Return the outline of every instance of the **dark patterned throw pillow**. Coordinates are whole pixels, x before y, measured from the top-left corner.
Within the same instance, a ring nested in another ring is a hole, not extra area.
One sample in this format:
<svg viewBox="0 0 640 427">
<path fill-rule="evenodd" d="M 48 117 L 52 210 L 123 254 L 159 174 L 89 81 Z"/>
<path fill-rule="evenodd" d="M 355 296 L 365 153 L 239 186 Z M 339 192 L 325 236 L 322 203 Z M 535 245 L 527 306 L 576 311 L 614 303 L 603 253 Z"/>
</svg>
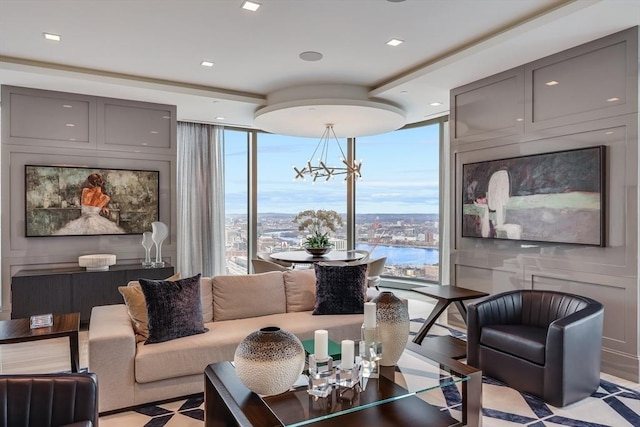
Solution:
<svg viewBox="0 0 640 427">
<path fill-rule="evenodd" d="M 314 267 L 316 276 L 316 293 L 313 315 L 338 314 L 359 314 L 363 313 L 366 293 L 366 274 L 367 264 L 347 265 L 333 265 L 320 263 L 316 263 Z"/>
<path fill-rule="evenodd" d="M 204 327 L 202 316 L 202 306 L 200 294 L 200 274 L 195 276 L 175 281 L 139 279 L 140 285 L 146 300 L 149 336 L 145 344 L 159 343 L 182 337 L 203 333 L 209 330 Z"/>
</svg>

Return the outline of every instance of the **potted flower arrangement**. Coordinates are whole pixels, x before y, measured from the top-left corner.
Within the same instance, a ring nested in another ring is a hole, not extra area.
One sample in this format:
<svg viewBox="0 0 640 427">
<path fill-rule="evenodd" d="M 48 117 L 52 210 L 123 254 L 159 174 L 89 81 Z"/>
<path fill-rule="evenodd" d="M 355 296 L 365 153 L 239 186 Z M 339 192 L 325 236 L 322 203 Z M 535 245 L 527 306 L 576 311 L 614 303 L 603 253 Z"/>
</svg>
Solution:
<svg viewBox="0 0 640 427">
<path fill-rule="evenodd" d="M 305 210 L 296 215 L 294 222 L 299 224 L 298 230 L 302 231 L 306 231 L 311 234 L 305 239 L 304 246 L 306 251 L 315 256 L 321 256 L 327 253 L 331 250 L 332 245 L 329 241 L 329 231 L 335 232 L 338 226 L 344 225 L 342 219 L 336 211 L 330 210 Z"/>
</svg>

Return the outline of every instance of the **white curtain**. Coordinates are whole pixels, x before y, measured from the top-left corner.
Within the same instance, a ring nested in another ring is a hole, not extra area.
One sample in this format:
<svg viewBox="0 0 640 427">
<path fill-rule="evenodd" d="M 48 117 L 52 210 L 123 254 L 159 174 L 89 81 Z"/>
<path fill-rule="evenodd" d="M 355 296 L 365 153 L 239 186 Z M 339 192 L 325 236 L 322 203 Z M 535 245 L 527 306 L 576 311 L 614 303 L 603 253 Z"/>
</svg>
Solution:
<svg viewBox="0 0 640 427">
<path fill-rule="evenodd" d="M 184 278 L 200 273 L 204 276 L 212 276 L 225 273 L 224 164 L 224 152 L 223 127 L 205 124 L 182 122 L 178 122 L 177 189 L 177 269 Z"/>
</svg>

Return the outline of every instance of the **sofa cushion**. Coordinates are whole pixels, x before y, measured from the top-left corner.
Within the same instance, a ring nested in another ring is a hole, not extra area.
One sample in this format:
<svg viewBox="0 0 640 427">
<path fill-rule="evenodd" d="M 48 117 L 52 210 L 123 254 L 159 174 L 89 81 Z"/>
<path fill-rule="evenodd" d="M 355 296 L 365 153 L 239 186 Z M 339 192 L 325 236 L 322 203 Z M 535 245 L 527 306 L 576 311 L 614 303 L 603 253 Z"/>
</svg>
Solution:
<svg viewBox="0 0 640 427">
<path fill-rule="evenodd" d="M 330 339 L 337 342 L 347 339 L 358 340 L 363 319 L 363 315 L 312 316 L 312 311 L 275 314 L 266 316 L 207 323 L 208 332 L 152 345 L 138 344 L 135 359 L 135 379 L 139 384 L 191 375 L 201 375 L 208 364 L 223 361 L 233 361 L 236 346 L 249 334 L 264 327 L 277 326 L 294 334 L 301 340 L 314 339 L 314 329 L 324 329 L 328 331 Z"/>
<path fill-rule="evenodd" d="M 316 278 L 314 269 L 306 269 L 302 270 L 288 270 L 283 273 L 284 284 L 286 297 L 286 312 L 296 312 L 313 310 L 315 303 Z"/>
<path fill-rule="evenodd" d="M 545 361 L 545 348 L 547 329 L 539 327 L 516 324 L 509 324 L 505 325 L 496 325 L 484 326 L 481 331 L 480 343 L 485 346 L 507 353 L 540 365 L 544 365 Z"/>
<path fill-rule="evenodd" d="M 149 337 L 144 344 L 150 344 L 163 342 L 186 336 L 204 333 L 206 329 L 202 320 L 202 307 L 200 293 L 200 273 L 198 275 L 176 281 L 160 281 L 144 279 L 140 279 L 140 284 L 146 300 L 149 332 Z"/>
<path fill-rule="evenodd" d="M 334 314 L 350 314 L 363 313 L 366 291 L 366 274 L 367 264 L 345 265 L 336 265 L 321 263 L 316 263 L 314 267 L 316 276 L 316 293 L 315 304 L 313 314 L 319 315 Z"/>
<path fill-rule="evenodd" d="M 266 272 L 266 273 L 247 275 L 219 275 L 212 278 L 213 296 L 213 315 L 214 321 L 221 321 L 254 317 L 286 312 L 286 300 L 282 272 Z"/>
<path fill-rule="evenodd" d="M 140 286 L 139 281 L 130 281 L 127 286 L 118 287 L 118 289 L 123 298 L 136 335 L 136 341 L 139 342 L 144 341 L 149 337 L 148 327 L 146 302 L 144 295 Z M 180 273 L 177 273 L 164 280 L 171 281 L 179 280 L 181 278 Z"/>
</svg>

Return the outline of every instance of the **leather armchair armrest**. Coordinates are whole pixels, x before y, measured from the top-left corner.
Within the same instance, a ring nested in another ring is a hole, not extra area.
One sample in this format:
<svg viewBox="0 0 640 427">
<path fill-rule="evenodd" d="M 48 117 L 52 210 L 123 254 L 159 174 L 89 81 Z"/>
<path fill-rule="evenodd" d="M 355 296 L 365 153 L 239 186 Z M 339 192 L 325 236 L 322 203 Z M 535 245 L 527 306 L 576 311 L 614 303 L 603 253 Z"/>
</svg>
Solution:
<svg viewBox="0 0 640 427">
<path fill-rule="evenodd" d="M 76 422 L 71 424 L 67 424 L 60 427 L 93 427 L 93 423 L 90 421 L 83 421 L 79 422 Z"/>
<path fill-rule="evenodd" d="M 560 393 L 562 383 L 577 382 L 575 393 L 580 392 L 581 384 L 587 391 L 591 385 L 599 381 L 603 327 L 604 309 L 600 303 L 594 302 L 581 310 L 551 323 L 549 327 L 546 343 L 544 392 L 546 396 L 557 396 L 547 398 L 551 400 L 556 399 L 566 402 L 571 401 L 572 390 L 566 390 L 562 397 Z"/>
</svg>

